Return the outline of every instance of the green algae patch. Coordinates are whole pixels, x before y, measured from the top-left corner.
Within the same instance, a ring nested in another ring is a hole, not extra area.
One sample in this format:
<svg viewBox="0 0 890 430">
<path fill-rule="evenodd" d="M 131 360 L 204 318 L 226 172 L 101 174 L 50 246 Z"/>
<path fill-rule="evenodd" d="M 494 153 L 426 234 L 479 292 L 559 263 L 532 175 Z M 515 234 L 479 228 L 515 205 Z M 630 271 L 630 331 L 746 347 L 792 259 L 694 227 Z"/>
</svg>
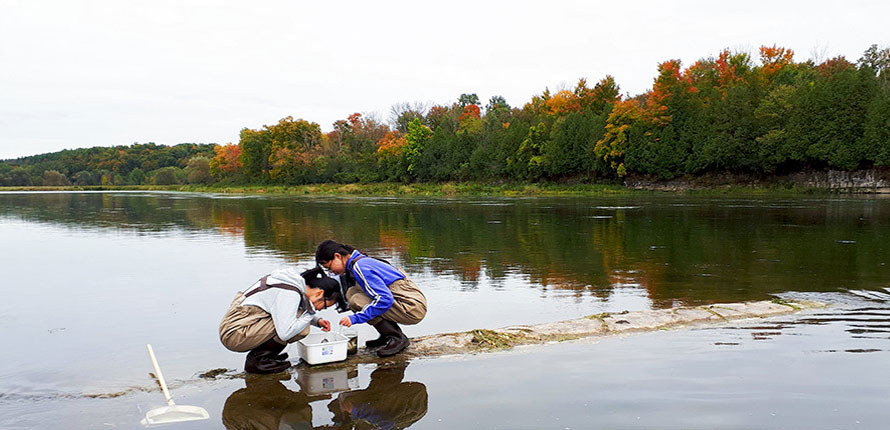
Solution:
<svg viewBox="0 0 890 430">
<path fill-rule="evenodd" d="M 471 336 L 470 341 L 470 346 L 478 350 L 490 350 L 509 349 L 519 344 L 522 344 L 523 337 L 516 334 L 507 333 L 484 329 L 476 329 L 466 332 Z"/>
<path fill-rule="evenodd" d="M 592 320 L 596 320 L 600 322 L 604 330 L 608 330 L 608 325 L 605 320 L 607 318 L 611 316 L 611 314 L 607 312 L 603 312 L 603 313 L 591 315 L 586 317 L 588 319 Z"/>
<path fill-rule="evenodd" d="M 719 318 L 727 322 L 727 318 L 721 314 L 715 311 L 710 307 L 702 307 L 699 309 L 702 309 Z"/>
<path fill-rule="evenodd" d="M 802 308 L 794 304 L 782 299 L 778 298 L 771 300 L 771 302 L 777 304 L 790 307 L 791 308 L 796 311 L 800 311 Z"/>
<path fill-rule="evenodd" d="M 215 379 L 222 375 L 226 374 L 230 370 L 225 368 L 218 368 L 216 369 L 212 369 L 205 372 L 199 374 L 198 377 L 204 379 Z"/>
</svg>

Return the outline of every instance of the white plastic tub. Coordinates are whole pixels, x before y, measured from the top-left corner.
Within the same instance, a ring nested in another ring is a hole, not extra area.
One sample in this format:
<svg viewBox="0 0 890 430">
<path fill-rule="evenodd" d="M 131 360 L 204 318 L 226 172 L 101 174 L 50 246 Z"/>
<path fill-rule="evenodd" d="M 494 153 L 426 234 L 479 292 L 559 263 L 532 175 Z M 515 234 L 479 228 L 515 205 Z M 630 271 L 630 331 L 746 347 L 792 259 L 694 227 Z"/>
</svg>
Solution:
<svg viewBox="0 0 890 430">
<path fill-rule="evenodd" d="M 319 370 L 299 369 L 296 381 L 300 386 L 302 391 L 309 395 L 320 395 L 352 390 L 359 389 L 357 371 L 351 379 L 347 369 L 338 369 L 325 371 Z"/>
<path fill-rule="evenodd" d="M 301 358 L 311 365 L 327 363 L 346 360 L 347 354 L 347 350 L 348 338 L 340 334 L 328 332 L 311 334 L 297 342 L 298 351 Z"/>
</svg>

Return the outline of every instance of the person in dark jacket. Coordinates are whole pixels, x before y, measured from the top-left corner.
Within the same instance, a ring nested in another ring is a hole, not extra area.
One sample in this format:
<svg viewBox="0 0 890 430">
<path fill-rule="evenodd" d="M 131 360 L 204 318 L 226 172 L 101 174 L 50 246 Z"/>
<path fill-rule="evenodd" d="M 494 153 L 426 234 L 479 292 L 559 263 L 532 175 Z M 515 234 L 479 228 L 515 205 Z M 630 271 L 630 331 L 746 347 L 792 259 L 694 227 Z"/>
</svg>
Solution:
<svg viewBox="0 0 890 430">
<path fill-rule="evenodd" d="M 383 357 L 394 355 L 405 349 L 410 343 L 398 324 L 414 325 L 423 320 L 427 311 L 426 298 L 414 282 L 410 280 L 404 272 L 381 260 L 368 257 L 351 246 L 331 240 L 327 240 L 318 245 L 316 252 L 316 262 L 334 274 L 341 275 L 341 283 L 345 278 L 348 285 L 352 279 L 356 283 L 345 290 L 345 298 L 354 314 L 341 318 L 340 325 L 349 327 L 353 324 L 370 323 L 380 334 L 380 338 L 366 342 L 367 348 L 378 348 L 377 355 Z"/>
</svg>

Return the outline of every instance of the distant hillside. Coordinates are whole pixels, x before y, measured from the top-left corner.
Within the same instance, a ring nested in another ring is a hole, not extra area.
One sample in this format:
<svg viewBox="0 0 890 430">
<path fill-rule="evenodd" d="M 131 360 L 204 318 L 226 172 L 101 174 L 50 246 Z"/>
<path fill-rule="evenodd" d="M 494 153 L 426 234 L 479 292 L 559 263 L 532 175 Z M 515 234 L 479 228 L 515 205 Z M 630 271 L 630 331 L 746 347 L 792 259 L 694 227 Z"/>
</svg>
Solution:
<svg viewBox="0 0 890 430">
<path fill-rule="evenodd" d="M 189 174 L 198 183 L 209 179 L 209 161 L 215 154 L 213 144 L 203 144 L 185 143 L 171 146 L 146 143 L 127 146 L 97 147 L 68 150 L 0 161 L 0 186 L 16 186 L 45 185 L 49 186 L 68 185 L 136 185 L 156 183 L 162 184 L 183 183 L 189 181 Z"/>
</svg>

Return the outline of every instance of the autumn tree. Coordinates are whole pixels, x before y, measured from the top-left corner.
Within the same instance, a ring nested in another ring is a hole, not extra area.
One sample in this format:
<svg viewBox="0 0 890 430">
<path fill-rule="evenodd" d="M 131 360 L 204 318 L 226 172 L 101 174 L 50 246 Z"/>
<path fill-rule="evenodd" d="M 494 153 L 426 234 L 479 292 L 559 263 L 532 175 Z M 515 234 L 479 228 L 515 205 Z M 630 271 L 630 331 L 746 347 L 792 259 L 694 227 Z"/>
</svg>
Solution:
<svg viewBox="0 0 890 430">
<path fill-rule="evenodd" d="M 405 156 L 405 149 L 407 142 L 404 136 L 397 131 L 390 131 L 383 136 L 376 144 L 377 148 L 375 155 L 377 159 L 378 166 L 386 180 L 402 180 L 406 178 L 407 168 L 407 160 Z"/>
<path fill-rule="evenodd" d="M 574 92 L 578 99 L 581 109 L 589 112 L 595 115 L 600 115 L 606 113 L 611 107 L 615 103 L 620 100 L 620 88 L 614 79 L 611 75 L 607 76 L 595 84 L 594 88 L 588 88 L 585 79 L 581 79 L 576 86 Z"/>
<path fill-rule="evenodd" d="M 759 49 L 762 73 L 765 78 L 770 81 L 781 71 L 793 63 L 793 59 L 794 51 L 774 45 L 770 47 L 762 46 Z"/>
<path fill-rule="evenodd" d="M 225 145 L 215 145 L 214 150 L 215 154 L 209 163 L 210 173 L 213 177 L 220 179 L 233 176 L 240 172 L 243 166 L 241 157 L 242 149 L 240 145 L 229 143 Z"/>
<path fill-rule="evenodd" d="M 271 179 L 278 182 L 293 184 L 314 182 L 318 173 L 313 164 L 319 154 L 317 150 L 322 138 L 321 130 L 319 125 L 302 119 L 295 120 L 291 117 L 286 117 L 273 126 L 265 126 L 265 132 L 269 135 L 270 149 L 269 163 L 270 167 L 269 174 Z"/>
</svg>

